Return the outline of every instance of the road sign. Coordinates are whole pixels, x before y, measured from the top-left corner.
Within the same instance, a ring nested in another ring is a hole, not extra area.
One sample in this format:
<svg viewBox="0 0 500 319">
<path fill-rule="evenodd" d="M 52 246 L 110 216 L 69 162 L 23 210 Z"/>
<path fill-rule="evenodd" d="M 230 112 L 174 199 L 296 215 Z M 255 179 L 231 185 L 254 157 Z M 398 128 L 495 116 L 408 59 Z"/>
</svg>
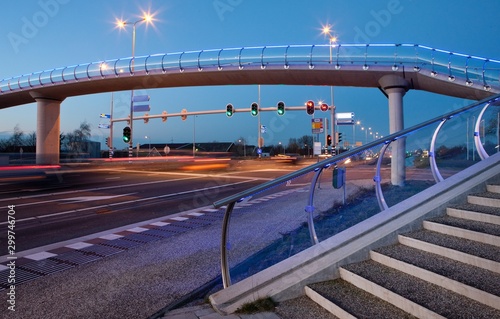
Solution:
<svg viewBox="0 0 500 319">
<path fill-rule="evenodd" d="M 257 154 L 260 154 L 258 155 L 262 154 L 262 149 L 260 148 L 257 149 Z"/>
<path fill-rule="evenodd" d="M 323 118 L 313 118 L 315 119 L 311 119 L 312 129 L 312 134 L 319 134 L 324 132 L 323 122 Z"/>
<path fill-rule="evenodd" d="M 321 153 L 321 142 L 314 142 L 313 149 L 313 154 L 316 155 L 320 155 Z"/>
<path fill-rule="evenodd" d="M 267 132 L 267 129 L 265 125 L 261 125 L 261 133 L 263 134 Z"/>
<path fill-rule="evenodd" d="M 338 125 L 354 125 L 354 113 L 352 112 L 348 112 L 346 113 L 336 113 L 337 126 Z"/>
<path fill-rule="evenodd" d="M 98 128 L 103 129 L 108 129 L 111 127 L 109 126 L 111 125 L 107 124 L 100 123 L 99 125 L 98 123 Z"/>
<path fill-rule="evenodd" d="M 100 118 L 108 118 L 109 119 L 110 118 L 110 114 L 105 114 L 101 113 L 100 116 Z"/>
<path fill-rule="evenodd" d="M 148 95 L 135 95 L 137 96 L 133 96 L 132 100 L 133 104 L 133 111 L 136 112 L 148 112 L 150 111 L 150 107 L 149 103 L 143 103 L 145 102 L 149 102 L 150 98 Z"/>
</svg>

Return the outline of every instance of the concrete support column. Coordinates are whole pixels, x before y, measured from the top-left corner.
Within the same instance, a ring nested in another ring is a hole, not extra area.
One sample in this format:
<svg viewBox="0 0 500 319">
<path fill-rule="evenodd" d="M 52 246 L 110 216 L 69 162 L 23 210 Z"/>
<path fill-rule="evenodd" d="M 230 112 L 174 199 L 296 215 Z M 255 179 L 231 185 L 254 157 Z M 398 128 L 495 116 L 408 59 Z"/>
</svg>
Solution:
<svg viewBox="0 0 500 319">
<path fill-rule="evenodd" d="M 37 102 L 37 120 L 36 143 L 36 164 L 59 164 L 60 148 L 60 104 L 63 101 L 43 98 L 35 98 Z"/>
<path fill-rule="evenodd" d="M 400 76 L 392 75 L 386 75 L 379 80 L 383 90 L 388 95 L 389 111 L 389 116 L 390 134 L 394 133 L 404 129 L 403 98 L 409 86 L 407 81 Z M 391 161 L 391 184 L 398 186 L 403 186 L 406 178 L 405 166 L 406 152 L 406 143 L 405 138 L 401 138 L 391 143 L 392 156 Z"/>
</svg>

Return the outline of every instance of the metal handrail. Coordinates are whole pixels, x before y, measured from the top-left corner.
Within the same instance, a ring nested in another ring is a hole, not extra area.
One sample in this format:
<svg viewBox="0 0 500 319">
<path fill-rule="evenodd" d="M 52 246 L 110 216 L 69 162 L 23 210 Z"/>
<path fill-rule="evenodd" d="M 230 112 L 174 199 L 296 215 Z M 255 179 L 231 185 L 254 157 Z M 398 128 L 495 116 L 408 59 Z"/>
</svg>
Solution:
<svg viewBox="0 0 500 319">
<path fill-rule="evenodd" d="M 385 144 L 380 156 L 382 156 L 390 143 L 436 123 L 442 124 L 444 120 L 473 109 L 487 103 L 487 106 L 496 103 L 495 105 L 500 104 L 500 94 L 493 96 L 456 110 L 394 133 L 355 149 L 337 155 L 291 173 L 284 175 L 273 180 L 251 188 L 220 200 L 213 203 L 214 208 L 226 207 L 223 220 L 221 242 L 221 275 L 224 288 L 230 287 L 231 283 L 227 254 L 229 223 L 233 209 L 236 203 L 241 201 L 246 198 L 265 191 L 269 189 L 306 174 L 315 171 L 316 173 L 311 184 L 311 189 L 308 204 L 305 209 L 308 214 L 308 225 L 312 243 L 315 244 L 318 242 L 314 226 L 313 215 L 314 210 L 313 201 L 313 194 L 316 183 L 322 170 L 343 160 L 379 145 Z M 377 199 L 382 210 L 388 208 L 382 193 L 380 185 L 380 169 L 381 157 L 377 165 L 377 174 L 374 179 L 376 185 Z"/>
</svg>

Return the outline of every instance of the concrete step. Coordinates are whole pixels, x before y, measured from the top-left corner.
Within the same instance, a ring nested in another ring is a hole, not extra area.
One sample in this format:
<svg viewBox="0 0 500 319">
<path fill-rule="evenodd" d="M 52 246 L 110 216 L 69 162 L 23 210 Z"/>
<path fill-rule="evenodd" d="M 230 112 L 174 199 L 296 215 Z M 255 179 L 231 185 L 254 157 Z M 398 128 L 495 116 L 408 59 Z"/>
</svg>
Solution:
<svg viewBox="0 0 500 319">
<path fill-rule="evenodd" d="M 421 230 L 419 231 L 410 233 L 399 236 L 399 242 L 404 245 L 439 255 L 474 266 L 480 267 L 500 274 L 500 255 L 498 247 L 458 237 L 450 236 L 427 230 Z"/>
<path fill-rule="evenodd" d="M 500 227 L 497 225 L 468 220 L 447 216 L 437 217 L 423 222 L 424 229 L 430 230 L 444 234 L 476 241 L 498 247 L 500 247 Z"/>
<path fill-rule="evenodd" d="M 469 204 L 458 207 L 447 207 L 447 215 L 453 217 L 489 223 L 493 224 L 500 225 L 500 209 L 492 209 L 491 207 L 487 207 L 478 205 Z"/>
<path fill-rule="evenodd" d="M 500 310 L 500 274 L 489 271 L 480 267 L 473 266 L 431 253 L 403 245 L 399 244 L 381 248 L 371 252 L 371 259 L 384 265 L 435 284 L 488 306 Z"/>
<path fill-rule="evenodd" d="M 374 318 L 387 319 L 391 318 L 398 319 L 409 319 L 416 318 L 393 305 L 353 285 L 342 279 L 312 284 L 306 287 L 305 290 L 307 296 L 339 318 L 351 319 L 352 318 Z"/>
<path fill-rule="evenodd" d="M 491 207 L 495 208 L 500 209 L 500 193 L 492 192 L 487 192 L 483 193 L 470 195 L 468 195 L 467 200 L 468 203 L 473 204 Z"/>
<path fill-rule="evenodd" d="M 500 185 L 487 185 L 487 190 L 488 192 L 500 194 Z"/>
<path fill-rule="evenodd" d="M 361 288 L 419 318 L 500 318 L 500 311 L 445 288 L 420 278 L 421 270 L 401 264 L 399 268 L 407 266 L 407 271 L 412 273 L 412 275 L 382 264 L 372 260 L 348 265 L 341 268 L 341 278 Z"/>
<path fill-rule="evenodd" d="M 424 221 L 422 230 L 398 236 L 399 243 L 370 251 L 370 260 L 343 266 L 339 269 L 340 279 L 308 285 L 305 290 L 308 296 L 336 316 L 342 318 L 500 318 L 500 224 L 496 221 L 500 214 L 497 209 L 469 203 L 465 206 L 447 209 L 447 215 Z"/>
</svg>

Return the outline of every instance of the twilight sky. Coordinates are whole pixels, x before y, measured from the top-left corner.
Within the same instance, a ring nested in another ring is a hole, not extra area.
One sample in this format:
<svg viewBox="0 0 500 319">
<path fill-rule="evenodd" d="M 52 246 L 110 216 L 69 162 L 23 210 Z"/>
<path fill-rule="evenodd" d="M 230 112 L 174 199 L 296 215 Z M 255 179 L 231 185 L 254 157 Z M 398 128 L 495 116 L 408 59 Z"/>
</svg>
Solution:
<svg viewBox="0 0 500 319">
<path fill-rule="evenodd" d="M 325 44 L 329 42 L 321 33 L 322 25 L 331 24 L 340 43 L 416 43 L 446 50 L 494 59 L 500 59 L 500 48 L 496 40 L 500 30 L 500 23 L 497 15 L 500 10 L 500 2 L 493 1 L 375 0 L 343 1 L 337 0 L 189 0 L 147 1 L 99 0 L 25 0 L 21 1 L 4 1 L 0 15 L 0 55 L 0 79 L 43 70 L 90 62 L 131 56 L 132 28 L 120 30 L 114 27 L 117 19 L 137 21 L 143 12 L 153 13 L 154 25 L 138 24 L 135 56 L 194 50 L 273 45 L 306 44 Z M 247 114 L 237 113 L 231 119 L 222 114 L 190 117 L 185 122 L 178 118 L 171 118 L 164 124 L 159 118 L 146 124 L 141 121 L 134 122 L 134 143 L 149 143 L 192 142 L 195 124 L 197 142 L 235 141 L 242 137 L 250 144 L 257 144 L 257 119 Z M 159 114 L 164 110 L 175 114 L 185 107 L 189 111 L 223 109 L 229 101 L 237 108 L 249 108 L 250 104 L 258 99 L 258 87 L 254 86 L 193 87 L 149 90 L 142 92 L 151 96 L 151 114 Z M 338 112 L 354 112 L 358 121 L 383 135 L 388 134 L 387 99 L 378 89 L 335 87 L 335 103 Z M 103 143 L 110 131 L 98 128 L 101 113 L 109 113 L 111 92 L 68 98 L 61 105 L 61 131 L 70 133 L 84 121 L 90 122 L 94 139 Z M 469 101 L 418 91 L 410 91 L 405 95 L 405 128 L 464 105 Z M 289 138 L 311 134 L 310 117 L 304 112 L 288 112 L 281 118 L 273 112 L 261 113 L 261 122 L 270 129 L 264 136 L 265 144 L 288 143 Z M 261 87 L 261 107 L 272 107 L 281 99 L 288 105 L 302 105 L 309 99 L 330 101 L 330 87 L 267 85 Z M 0 110 L 0 138 L 10 135 L 16 125 L 28 133 L 36 130 L 36 104 L 29 104 Z M 115 116 L 126 117 L 130 91 L 114 92 Z M 122 149 L 127 145 L 120 140 L 124 123 L 117 123 L 114 131 L 116 148 Z M 353 129 L 341 128 L 346 139 L 352 139 Z M 363 136 L 358 126 L 355 131 L 356 137 Z"/>
</svg>

